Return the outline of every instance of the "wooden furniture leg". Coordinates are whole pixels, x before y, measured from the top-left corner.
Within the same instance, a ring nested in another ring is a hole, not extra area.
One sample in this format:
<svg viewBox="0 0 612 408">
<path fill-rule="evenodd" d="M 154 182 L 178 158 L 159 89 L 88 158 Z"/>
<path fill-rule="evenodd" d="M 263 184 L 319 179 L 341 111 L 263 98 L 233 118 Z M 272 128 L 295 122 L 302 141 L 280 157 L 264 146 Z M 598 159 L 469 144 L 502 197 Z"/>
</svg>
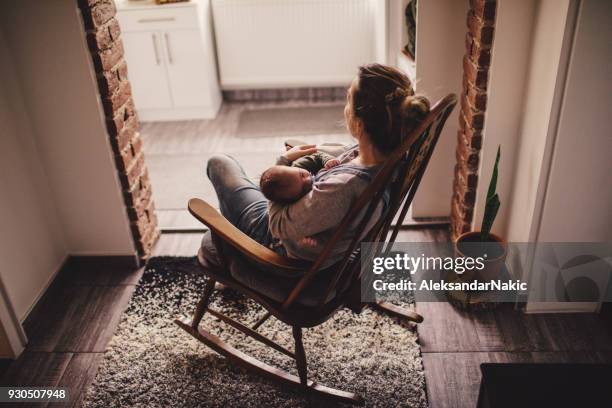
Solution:
<svg viewBox="0 0 612 408">
<path fill-rule="evenodd" d="M 371 305 L 378 309 L 391 314 L 398 317 L 417 323 L 421 323 L 424 319 L 421 315 L 406 308 L 401 307 L 385 301 L 379 301 Z"/>
<path fill-rule="evenodd" d="M 205 285 L 204 291 L 202 296 L 194 312 L 193 318 L 191 323 L 191 327 L 197 330 L 199 324 L 202 319 L 207 308 L 212 294 L 215 286 L 216 280 L 209 278 Z"/>
<path fill-rule="evenodd" d="M 266 312 L 262 318 L 261 318 L 252 326 L 252 330 L 257 330 L 270 316 L 271 318 L 271 314 L 270 312 Z"/>
<path fill-rule="evenodd" d="M 300 327 L 293 326 L 293 335 L 295 342 L 295 356 L 297 367 L 298 372 L 302 386 L 307 384 L 307 364 L 306 359 L 305 352 L 302 341 L 302 332 Z"/>
</svg>

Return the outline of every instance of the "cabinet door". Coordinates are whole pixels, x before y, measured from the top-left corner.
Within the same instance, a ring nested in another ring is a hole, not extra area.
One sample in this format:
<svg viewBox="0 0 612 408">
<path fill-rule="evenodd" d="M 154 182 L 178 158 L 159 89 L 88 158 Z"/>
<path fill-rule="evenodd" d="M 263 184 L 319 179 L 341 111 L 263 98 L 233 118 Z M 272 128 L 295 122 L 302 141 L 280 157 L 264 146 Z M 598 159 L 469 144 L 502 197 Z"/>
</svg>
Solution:
<svg viewBox="0 0 612 408">
<path fill-rule="evenodd" d="M 162 33 L 153 31 L 145 31 L 143 32 L 131 32 L 121 33 L 125 50 L 125 56 L 128 66 L 128 74 L 132 89 L 136 110 L 170 108 L 172 104 L 164 60 Z"/>
<path fill-rule="evenodd" d="M 210 71 L 214 72 L 214 59 L 207 60 L 199 30 L 175 30 L 163 32 L 171 93 L 175 107 L 184 108 L 211 105 L 211 90 Z"/>
</svg>

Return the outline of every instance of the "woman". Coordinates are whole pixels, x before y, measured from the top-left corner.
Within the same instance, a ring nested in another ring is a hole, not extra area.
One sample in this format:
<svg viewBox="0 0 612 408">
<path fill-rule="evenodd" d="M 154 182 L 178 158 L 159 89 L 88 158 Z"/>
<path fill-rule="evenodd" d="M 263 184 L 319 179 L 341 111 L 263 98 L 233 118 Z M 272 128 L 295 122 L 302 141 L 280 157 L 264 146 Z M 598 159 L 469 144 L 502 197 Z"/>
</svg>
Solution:
<svg viewBox="0 0 612 408">
<path fill-rule="evenodd" d="M 349 132 L 357 140 L 357 146 L 348 150 L 337 158 L 341 164 L 329 170 L 321 170 L 314 178 L 311 191 L 297 201 L 289 204 L 268 203 L 258 187 L 250 181 L 236 160 L 228 156 L 214 156 L 208 162 L 207 173 L 217 193 L 222 214 L 234 225 L 261 244 L 271 247 L 281 254 L 300 259 L 314 260 L 320 252 L 352 205 L 363 191 L 392 151 L 400 145 L 403 138 L 429 111 L 429 102 L 423 96 L 415 96 L 409 79 L 396 69 L 378 64 L 359 67 L 359 72 L 349 88 L 344 113 Z M 359 221 L 358 216 L 343 238 L 338 242 L 325 267 L 339 260 L 348 246 Z M 304 145 L 291 148 L 279 158 L 279 164 L 289 164 L 297 158 L 316 152 L 316 147 L 312 145 Z M 366 231 L 372 226 L 380 216 L 382 206 L 373 214 Z M 304 245 L 304 237 L 309 237 L 310 245 Z"/>
</svg>

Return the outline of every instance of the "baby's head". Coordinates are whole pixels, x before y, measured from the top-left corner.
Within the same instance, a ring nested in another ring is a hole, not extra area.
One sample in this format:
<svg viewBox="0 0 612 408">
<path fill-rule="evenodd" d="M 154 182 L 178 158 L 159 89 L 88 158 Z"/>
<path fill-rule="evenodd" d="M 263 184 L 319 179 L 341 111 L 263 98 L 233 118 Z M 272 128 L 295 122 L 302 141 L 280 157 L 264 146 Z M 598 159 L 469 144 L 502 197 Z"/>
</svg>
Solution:
<svg viewBox="0 0 612 408">
<path fill-rule="evenodd" d="M 307 170 L 295 167 L 283 166 L 276 165 L 269 168 L 262 173 L 260 180 L 260 188 L 265 197 L 270 201 L 286 203 L 296 201 L 312 189 L 312 176 Z"/>
</svg>

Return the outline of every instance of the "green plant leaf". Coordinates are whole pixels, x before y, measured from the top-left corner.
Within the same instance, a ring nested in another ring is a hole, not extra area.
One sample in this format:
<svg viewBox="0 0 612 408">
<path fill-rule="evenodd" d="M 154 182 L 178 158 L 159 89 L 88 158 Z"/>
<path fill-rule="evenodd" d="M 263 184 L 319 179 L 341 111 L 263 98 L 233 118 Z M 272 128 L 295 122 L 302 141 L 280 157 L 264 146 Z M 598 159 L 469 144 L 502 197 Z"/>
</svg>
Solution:
<svg viewBox="0 0 612 408">
<path fill-rule="evenodd" d="M 487 200 L 481 230 L 481 242 L 487 242 L 491 228 L 495 219 L 500 206 L 500 202 L 498 194 L 495 194 L 491 199 Z"/>
<path fill-rule="evenodd" d="M 501 151 L 501 146 L 498 146 L 495 162 L 485 202 L 485 209 L 481 229 L 481 242 L 487 242 L 489 234 L 498 211 L 500 206 L 500 202 L 498 194 L 496 193 L 496 189 L 498 174 L 498 168 Z"/>
<path fill-rule="evenodd" d="M 495 163 L 494 166 L 486 198 L 487 203 L 490 200 L 496 192 L 496 188 L 498 175 L 498 166 L 500 158 L 500 146 L 498 146 Z"/>
</svg>

